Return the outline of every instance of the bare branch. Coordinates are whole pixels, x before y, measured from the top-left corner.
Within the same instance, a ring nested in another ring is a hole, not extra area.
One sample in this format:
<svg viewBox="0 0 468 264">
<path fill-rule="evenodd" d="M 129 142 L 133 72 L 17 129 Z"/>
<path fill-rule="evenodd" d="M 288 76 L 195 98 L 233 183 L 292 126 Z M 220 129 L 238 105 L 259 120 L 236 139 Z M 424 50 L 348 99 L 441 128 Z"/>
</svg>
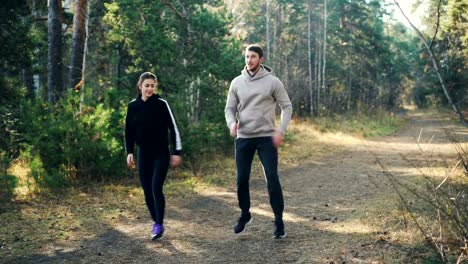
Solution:
<svg viewBox="0 0 468 264">
<path fill-rule="evenodd" d="M 175 12 L 181 19 L 185 19 L 186 17 L 181 13 L 177 10 L 173 3 L 165 0 L 161 0 L 161 2 L 162 4 L 167 6 Z"/>
<path fill-rule="evenodd" d="M 432 49 L 432 46 L 436 37 L 438 33 L 438 30 L 440 26 L 441 6 L 442 0 L 439 0 L 437 10 L 437 21 L 436 25 L 435 32 L 431 40 L 429 47 Z"/>
<path fill-rule="evenodd" d="M 403 205 L 417 228 L 424 237 L 427 243 L 432 247 L 435 252 L 439 253 L 439 257 L 441 258 L 442 262 L 445 262 L 443 251 L 441 251 L 438 247 L 436 243 L 431 237 L 431 236 L 426 233 L 423 228 L 418 221 L 411 211 L 407 201 L 396 185 L 396 181 L 397 182 L 395 178 L 383 164 L 380 160 L 380 159 L 376 157 L 376 161 L 378 165 L 379 164 L 382 169 L 383 174 L 388 178 L 393 188 L 399 197 Z M 431 205 L 433 205 L 432 202 Z"/>
<path fill-rule="evenodd" d="M 463 261 L 468 260 L 468 241 L 465 237 L 464 244 L 464 246 L 460 248 L 462 252 L 461 251 L 461 255 L 458 258 L 456 264 L 461 264 Z"/>
<path fill-rule="evenodd" d="M 458 159 L 460 160 L 454 165 L 456 166 L 453 166 L 452 170 L 448 173 L 447 174 L 443 181 L 435 188 L 436 191 L 444 184 L 451 175 L 456 168 L 457 168 L 460 163 L 461 163 L 462 159 Z"/>
</svg>

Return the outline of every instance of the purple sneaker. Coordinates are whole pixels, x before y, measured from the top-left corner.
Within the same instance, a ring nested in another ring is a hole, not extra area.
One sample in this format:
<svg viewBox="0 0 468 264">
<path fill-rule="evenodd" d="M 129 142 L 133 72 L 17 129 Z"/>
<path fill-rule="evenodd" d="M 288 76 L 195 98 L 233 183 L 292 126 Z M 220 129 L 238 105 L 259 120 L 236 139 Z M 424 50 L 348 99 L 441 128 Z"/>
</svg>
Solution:
<svg viewBox="0 0 468 264">
<path fill-rule="evenodd" d="M 155 223 L 153 225 L 152 235 L 152 239 L 154 240 L 162 238 L 164 233 L 164 225 Z"/>
</svg>

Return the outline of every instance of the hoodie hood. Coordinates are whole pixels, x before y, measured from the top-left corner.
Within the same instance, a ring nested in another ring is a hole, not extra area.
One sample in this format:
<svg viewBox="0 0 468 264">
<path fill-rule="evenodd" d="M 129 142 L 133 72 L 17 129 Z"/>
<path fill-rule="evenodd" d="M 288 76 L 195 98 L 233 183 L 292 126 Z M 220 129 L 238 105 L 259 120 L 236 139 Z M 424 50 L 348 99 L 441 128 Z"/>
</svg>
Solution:
<svg viewBox="0 0 468 264">
<path fill-rule="evenodd" d="M 158 93 L 154 93 L 153 95 L 149 97 L 147 101 L 151 99 L 151 100 L 155 100 L 161 98 L 161 97 Z M 140 92 L 135 99 L 137 100 L 141 100 L 142 102 L 142 96 Z"/>
<path fill-rule="evenodd" d="M 273 74 L 273 71 L 271 67 L 261 64 L 260 67 L 259 71 L 252 77 L 248 72 L 246 66 L 241 72 L 241 74 L 246 78 L 252 81 L 255 80 L 260 79 L 266 76 Z"/>
</svg>

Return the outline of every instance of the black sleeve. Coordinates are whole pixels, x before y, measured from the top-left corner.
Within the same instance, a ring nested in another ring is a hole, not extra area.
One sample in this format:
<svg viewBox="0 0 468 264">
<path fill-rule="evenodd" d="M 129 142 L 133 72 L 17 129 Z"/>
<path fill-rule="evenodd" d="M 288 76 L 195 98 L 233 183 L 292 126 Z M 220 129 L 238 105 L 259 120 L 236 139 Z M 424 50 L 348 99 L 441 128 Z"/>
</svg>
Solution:
<svg viewBox="0 0 468 264">
<path fill-rule="evenodd" d="M 133 154 L 134 152 L 135 138 L 135 129 L 134 124 L 132 120 L 133 120 L 134 111 L 132 111 L 132 108 L 130 103 L 128 106 L 125 124 L 125 146 L 127 154 Z"/>
<path fill-rule="evenodd" d="M 175 118 L 170 108 L 168 102 L 164 101 L 167 107 L 167 115 L 166 115 L 168 127 L 170 131 L 171 142 L 172 146 L 172 154 L 175 155 L 181 155 L 182 153 L 182 147 L 180 135 Z"/>
</svg>

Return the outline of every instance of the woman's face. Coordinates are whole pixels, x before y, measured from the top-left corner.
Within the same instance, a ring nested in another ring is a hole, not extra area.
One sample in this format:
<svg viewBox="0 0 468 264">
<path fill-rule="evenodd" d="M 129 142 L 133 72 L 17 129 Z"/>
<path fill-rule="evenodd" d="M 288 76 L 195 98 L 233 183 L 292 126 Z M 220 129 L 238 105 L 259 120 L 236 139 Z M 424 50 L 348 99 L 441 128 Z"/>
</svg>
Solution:
<svg viewBox="0 0 468 264">
<path fill-rule="evenodd" d="M 151 79 L 145 79 L 141 84 L 139 88 L 141 92 L 142 96 L 142 99 L 145 100 L 152 96 L 155 92 L 156 94 L 157 83 L 155 80 Z"/>
</svg>

